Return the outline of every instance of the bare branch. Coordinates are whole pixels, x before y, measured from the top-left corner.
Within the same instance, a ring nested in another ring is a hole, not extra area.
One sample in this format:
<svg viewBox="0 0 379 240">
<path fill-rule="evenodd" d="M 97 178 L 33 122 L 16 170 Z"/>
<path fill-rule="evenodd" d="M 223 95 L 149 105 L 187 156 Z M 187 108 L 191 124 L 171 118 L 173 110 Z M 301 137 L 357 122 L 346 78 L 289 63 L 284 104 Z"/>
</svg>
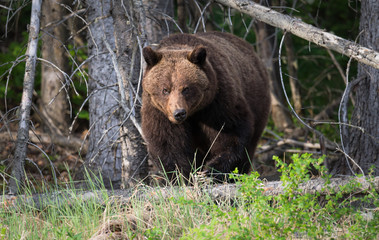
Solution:
<svg viewBox="0 0 379 240">
<path fill-rule="evenodd" d="M 80 9 L 73 12 L 72 9 L 71 11 L 70 9 L 71 13 L 65 16 L 61 19 L 53 22 L 51 22 L 45 25 L 42 29 L 42 30 L 49 27 L 54 27 L 64 22 L 72 17 L 76 17 L 80 14 L 84 13 L 87 10 L 85 9 Z M 63 5 L 62 3 L 61 5 Z"/>
<path fill-rule="evenodd" d="M 7 37 L 8 29 L 8 25 L 12 18 L 18 14 L 23 8 L 29 4 L 29 2 L 27 1 L 23 1 L 21 5 L 16 9 L 15 10 L 11 15 L 11 13 L 14 9 L 11 8 L 13 1 L 10 1 L 9 7 L 4 7 L 6 6 L 1 5 L 2 7 L 7 9 L 8 10 L 7 15 L 7 19 L 5 25 L 5 31 L 4 36 Z"/>
<path fill-rule="evenodd" d="M 208 2 L 205 7 L 201 10 L 200 6 L 198 4 L 196 0 L 195 2 L 196 4 L 199 9 L 200 13 L 200 16 L 196 25 L 194 32 L 195 33 L 197 32 L 200 22 L 201 21 L 203 28 L 204 32 L 206 31 L 204 18 L 204 14 L 206 10 L 209 6 L 211 3 L 212 2 Z"/>
<path fill-rule="evenodd" d="M 299 147 L 310 149 L 321 149 L 321 147 L 320 143 L 317 143 L 303 142 L 292 139 L 282 139 L 273 144 L 272 144 L 265 146 L 260 147 L 256 154 L 260 154 L 271 150 L 284 145 L 293 145 Z M 337 148 L 334 146 L 329 145 L 331 144 L 326 144 L 326 148 L 330 150 L 334 150 Z"/>
<path fill-rule="evenodd" d="M 7 10 L 12 11 L 13 9 L 9 7 L 5 6 L 1 4 L 0 3 L 0 8 L 3 8 Z"/>
<path fill-rule="evenodd" d="M 285 15 L 271 9 L 255 3 L 255 2 L 248 0 L 213 0 L 216 2 L 236 9 L 253 17 L 258 20 L 292 33 L 293 34 L 318 45 L 338 52 L 370 66 L 379 69 L 379 53 L 356 43 L 349 41 L 308 24 L 305 23 L 299 19 Z"/>
</svg>

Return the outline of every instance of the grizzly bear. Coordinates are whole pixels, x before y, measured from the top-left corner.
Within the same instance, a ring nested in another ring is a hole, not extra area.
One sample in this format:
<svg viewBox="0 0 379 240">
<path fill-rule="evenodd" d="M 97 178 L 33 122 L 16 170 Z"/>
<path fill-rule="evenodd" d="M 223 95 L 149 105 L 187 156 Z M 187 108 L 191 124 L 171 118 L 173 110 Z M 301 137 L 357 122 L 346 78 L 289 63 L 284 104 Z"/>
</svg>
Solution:
<svg viewBox="0 0 379 240">
<path fill-rule="evenodd" d="M 217 178 L 238 168 L 238 173 L 248 173 L 251 168 L 251 161 L 259 139 L 267 123 L 270 107 L 269 81 L 264 67 L 255 54 L 251 45 L 243 40 L 231 34 L 218 32 L 192 34 L 175 34 L 161 41 L 159 46 L 155 51 L 150 47 L 143 48 L 143 55 L 146 62 L 146 66 L 142 83 L 143 90 L 142 97 L 142 128 L 143 136 L 147 146 L 149 156 L 156 166 L 165 171 L 170 178 L 175 177 L 174 173 L 178 169 L 187 179 L 191 172 L 199 171 Z"/>
</svg>

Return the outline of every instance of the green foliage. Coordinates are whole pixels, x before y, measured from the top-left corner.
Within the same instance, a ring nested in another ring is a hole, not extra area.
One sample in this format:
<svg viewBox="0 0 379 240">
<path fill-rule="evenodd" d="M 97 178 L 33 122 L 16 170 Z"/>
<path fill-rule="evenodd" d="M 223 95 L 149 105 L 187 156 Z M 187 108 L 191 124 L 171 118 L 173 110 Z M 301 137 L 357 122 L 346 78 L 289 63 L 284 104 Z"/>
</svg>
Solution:
<svg viewBox="0 0 379 240">
<path fill-rule="evenodd" d="M 282 174 L 281 179 L 283 186 L 283 193 L 273 196 L 265 195 L 262 181 L 257 173 L 249 175 L 232 175 L 239 187 L 240 196 L 234 205 L 229 211 L 224 211 L 219 208 L 209 207 L 209 211 L 212 216 L 212 220 L 186 233 L 183 239 L 290 239 L 294 238 L 319 239 L 327 238 L 370 239 L 377 237 L 378 213 L 372 212 L 374 216 L 372 220 L 368 220 L 362 217 L 362 210 L 352 205 L 359 199 L 350 196 L 346 198 L 345 193 L 357 188 L 359 183 L 353 182 L 339 191 L 326 196 L 326 204 L 322 203 L 320 194 L 302 193 L 300 186 L 310 180 L 312 176 L 309 172 L 312 167 L 322 173 L 327 183 L 330 176 L 326 175 L 326 170 L 322 164 L 323 158 L 314 159 L 308 154 L 299 155 L 295 154 L 292 158 L 292 162 L 288 164 L 275 157 Z M 374 190 L 364 198 L 359 198 L 360 203 L 371 204 L 378 206 L 378 195 Z"/>
<path fill-rule="evenodd" d="M 0 238 L 1 240 L 6 239 L 6 235 L 7 229 L 1 225 L 0 228 Z"/>
<path fill-rule="evenodd" d="M 0 58 L 3 64 L 0 67 L 0 77 L 1 75 L 0 84 L 0 99 L 4 99 L 6 95 L 8 100 L 19 102 L 20 101 L 22 92 L 23 84 L 23 79 L 25 68 L 25 62 L 20 60 L 20 61 L 15 62 L 16 59 L 25 54 L 26 49 L 26 45 L 28 37 L 26 32 L 22 32 L 23 38 L 22 42 L 11 42 L 6 52 L 0 52 Z M 0 110 L 3 110 L 2 107 Z M 4 104 L 0 104 L 2 106 Z"/>
<path fill-rule="evenodd" d="M 301 87 L 302 101 L 304 109 L 303 114 L 312 116 L 320 112 L 329 104 L 338 97 L 342 96 L 342 92 L 345 87 L 345 84 L 335 64 L 327 51 L 323 48 L 311 43 L 297 37 L 292 37 L 293 42 L 297 59 L 297 78 Z M 305 1 L 296 3 L 295 10 L 289 8 L 285 10 L 287 13 L 299 18 L 306 22 L 346 39 L 354 41 L 359 33 L 359 1 L 350 3 L 343 1 Z M 345 74 L 349 58 L 335 52 L 332 53 Z M 324 132 L 324 127 L 329 128 L 325 130 L 328 137 L 334 139 L 338 138 L 338 134 L 335 134 L 336 130 L 334 128 L 334 135 L 329 125 L 323 125 L 320 130 Z M 350 80 L 356 76 L 357 68 L 357 64 L 353 61 L 349 71 Z M 333 115 L 330 115 L 331 119 L 337 119 L 337 111 L 333 111 Z M 287 6 L 292 6 L 293 1 L 289 1 Z M 285 74 L 286 64 L 282 67 Z M 285 49 L 282 56 L 286 56 Z M 289 81 L 285 78 L 286 84 Z"/>
<path fill-rule="evenodd" d="M 297 190 L 300 184 L 309 181 L 311 177 L 309 173 L 312 167 L 321 173 L 326 173 L 326 169 L 322 164 L 325 157 L 322 157 L 318 159 L 313 159 L 312 154 L 306 153 L 300 156 L 297 154 L 291 155 L 292 162 L 288 164 L 281 160 L 279 157 L 275 156 L 273 158 L 277 163 L 278 170 L 281 174 L 281 182 L 286 183 L 285 188 L 285 192 L 289 192 L 289 193 L 293 190 Z M 287 197 L 292 197 L 291 195 Z"/>
</svg>

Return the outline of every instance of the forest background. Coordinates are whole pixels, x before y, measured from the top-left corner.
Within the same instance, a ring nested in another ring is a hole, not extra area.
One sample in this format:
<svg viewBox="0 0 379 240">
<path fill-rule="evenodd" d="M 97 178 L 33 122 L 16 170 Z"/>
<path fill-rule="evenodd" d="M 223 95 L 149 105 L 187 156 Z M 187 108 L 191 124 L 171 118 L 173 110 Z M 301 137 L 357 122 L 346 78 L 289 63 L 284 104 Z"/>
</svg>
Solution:
<svg viewBox="0 0 379 240">
<path fill-rule="evenodd" d="M 138 49 L 148 44 L 156 44 L 165 35 L 176 32 L 217 31 L 230 32 L 251 42 L 270 73 L 272 89 L 272 115 L 256 157 L 258 170 L 269 179 L 277 179 L 277 173 L 272 158 L 273 154 L 286 157 L 286 153 L 309 152 L 319 155 L 326 154 L 328 167 L 333 174 L 346 174 L 359 173 L 360 169 L 356 165 L 352 168 L 341 146 L 341 128 L 339 110 L 347 82 L 357 76 L 357 63 L 342 55 L 287 34 L 282 52 L 281 62 L 284 75 L 285 92 L 290 96 L 291 104 L 298 115 L 315 130 L 305 127 L 290 111 L 281 88 L 278 63 L 279 44 L 284 32 L 254 20 L 250 17 L 230 8 L 206 1 L 153 1 L 143 2 L 135 1 L 127 11 L 130 15 L 118 12 L 117 6 L 111 11 L 106 3 L 98 5 L 90 1 L 43 1 L 40 36 L 31 117 L 31 129 L 25 168 L 27 174 L 37 181 L 45 180 L 57 182 L 58 178 L 67 181 L 68 171 L 77 175 L 79 180 L 83 176 L 83 165 L 103 175 L 107 187 L 131 186 L 147 176 L 148 163 L 142 141 L 130 140 L 140 138 L 138 122 L 139 81 L 143 64 L 140 60 Z M 1 143 L 0 154 L 3 185 L 9 178 L 15 151 L 17 124 L 20 114 L 18 107 L 21 101 L 31 7 L 30 1 L 13 1 L 0 5 L 2 28 L 0 82 Z M 272 9 L 295 17 L 343 38 L 357 41 L 360 34 L 360 1 L 273 1 L 269 3 Z M 101 26 L 95 26 L 102 18 L 113 17 L 113 27 L 123 29 L 121 14 L 137 22 L 130 21 L 132 37 L 110 32 L 106 22 Z M 116 97 L 98 94 L 101 88 L 119 93 L 116 100 L 105 101 L 104 105 L 96 99 Z M 129 76 L 124 82 L 130 81 L 132 88 L 121 91 L 112 84 L 122 85 L 115 75 Z M 110 52 L 111 58 L 94 60 L 94 48 L 98 51 Z M 110 76 L 116 80 L 110 84 L 101 81 L 94 84 L 96 76 Z M 354 97 L 350 92 L 347 115 L 349 120 L 353 113 Z M 116 114 L 117 109 L 123 109 L 122 117 L 117 116 L 116 123 L 107 125 Z M 127 156 L 133 155 L 134 164 L 125 163 L 125 150 Z M 115 58 L 121 66 L 121 72 L 103 69 L 116 69 Z M 121 93 L 130 91 L 130 98 Z M 133 147 L 137 153 L 127 153 Z M 124 168 L 133 164 L 132 170 Z M 125 106 L 128 100 L 131 108 Z M 142 33 L 135 33 L 138 28 Z M 135 168 L 135 161 L 140 162 Z M 121 4 L 120 9 L 127 8 Z M 138 111 L 134 116 L 134 108 Z M 136 23 L 144 26 L 139 28 Z M 269 4 L 264 0 L 263 5 Z"/>
</svg>

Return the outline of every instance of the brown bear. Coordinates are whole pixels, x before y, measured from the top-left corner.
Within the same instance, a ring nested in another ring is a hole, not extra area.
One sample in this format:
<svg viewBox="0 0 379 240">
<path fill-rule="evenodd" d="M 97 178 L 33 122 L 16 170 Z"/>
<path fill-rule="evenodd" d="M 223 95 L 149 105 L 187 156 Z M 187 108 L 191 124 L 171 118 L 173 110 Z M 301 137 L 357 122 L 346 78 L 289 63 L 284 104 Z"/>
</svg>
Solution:
<svg viewBox="0 0 379 240">
<path fill-rule="evenodd" d="M 269 81 L 264 67 L 255 54 L 251 45 L 245 41 L 231 34 L 218 32 L 210 32 L 194 34 L 176 34 L 162 40 L 158 48 L 154 50 L 148 46 L 143 49 L 143 55 L 147 64 L 142 83 L 143 88 L 142 101 L 142 129 L 150 158 L 159 168 L 164 170 L 171 178 L 176 169 L 180 171 L 187 178 L 191 172 L 202 171 L 215 177 L 220 176 L 216 173 L 229 173 L 238 168 L 238 173 L 248 173 L 251 167 L 251 161 L 259 139 L 267 122 L 270 109 Z"/>
</svg>

